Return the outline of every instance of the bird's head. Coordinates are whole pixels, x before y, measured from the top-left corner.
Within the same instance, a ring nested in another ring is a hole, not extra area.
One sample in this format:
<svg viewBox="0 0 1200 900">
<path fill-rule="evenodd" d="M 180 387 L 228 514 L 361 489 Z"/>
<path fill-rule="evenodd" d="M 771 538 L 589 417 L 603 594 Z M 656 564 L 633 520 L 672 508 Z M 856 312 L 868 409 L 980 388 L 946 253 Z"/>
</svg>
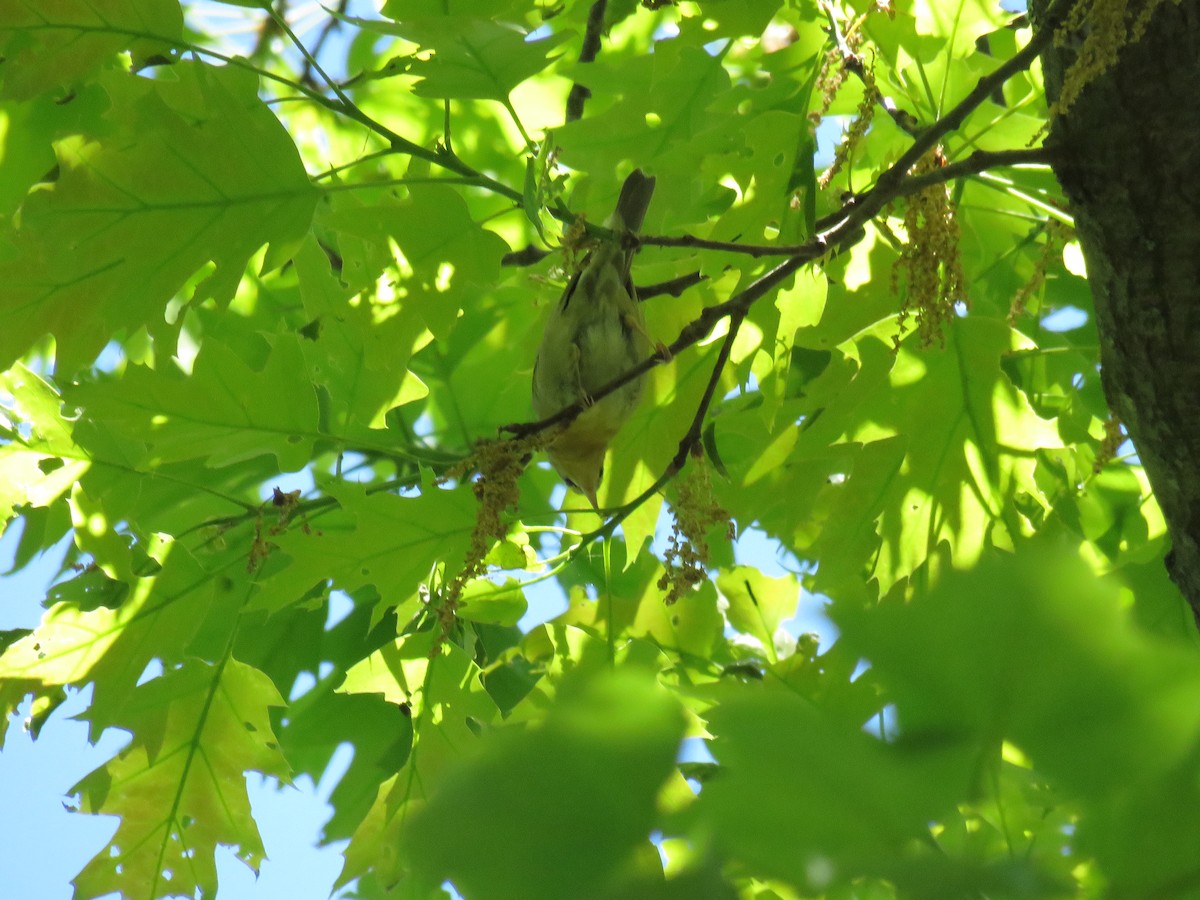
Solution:
<svg viewBox="0 0 1200 900">
<path fill-rule="evenodd" d="M 586 497 L 594 509 L 598 508 L 597 493 L 603 474 L 604 462 L 610 435 L 577 428 L 578 420 L 547 448 L 547 457 L 567 485 L 577 490 Z"/>
</svg>

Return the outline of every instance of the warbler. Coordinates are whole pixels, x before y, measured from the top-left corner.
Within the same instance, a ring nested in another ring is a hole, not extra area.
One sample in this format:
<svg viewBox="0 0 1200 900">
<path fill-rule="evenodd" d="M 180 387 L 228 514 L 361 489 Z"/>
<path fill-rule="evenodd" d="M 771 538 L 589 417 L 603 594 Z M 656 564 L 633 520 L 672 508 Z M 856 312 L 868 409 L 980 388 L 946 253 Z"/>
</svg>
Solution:
<svg viewBox="0 0 1200 900">
<path fill-rule="evenodd" d="M 532 382 L 532 406 L 537 418 L 546 418 L 582 400 L 587 406 L 547 448 L 548 459 L 568 486 L 584 494 L 595 509 L 607 447 L 637 407 L 642 391 L 641 377 L 592 402 L 592 394 L 648 356 L 650 343 L 629 271 L 636 248 L 628 237 L 640 230 L 655 187 L 655 179 L 636 170 L 624 181 L 614 213 L 606 223 L 614 235 L 591 251 L 547 320 L 535 364 Z"/>
</svg>

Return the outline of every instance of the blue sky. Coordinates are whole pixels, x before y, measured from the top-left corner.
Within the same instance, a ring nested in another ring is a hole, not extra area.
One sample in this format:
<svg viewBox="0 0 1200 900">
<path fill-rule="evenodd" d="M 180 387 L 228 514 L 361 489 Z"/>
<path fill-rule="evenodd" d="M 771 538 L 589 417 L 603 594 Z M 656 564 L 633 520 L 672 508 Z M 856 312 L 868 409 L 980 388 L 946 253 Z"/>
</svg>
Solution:
<svg viewBox="0 0 1200 900">
<path fill-rule="evenodd" d="M 68 900 L 72 895 L 71 879 L 109 841 L 117 826 L 114 819 L 68 812 L 66 794 L 78 780 L 120 750 L 127 743 L 124 733 L 110 729 L 94 747 L 87 742 L 87 725 L 71 718 L 86 708 L 90 691 L 77 692 L 51 716 L 35 743 L 22 725 L 29 706 L 7 724 L 6 740 L 0 755 L 0 883 L 5 897 L 33 900 Z M 341 867 L 340 845 L 319 849 L 315 847 L 321 827 L 331 814 L 327 799 L 349 763 L 348 750 L 338 751 L 319 785 L 302 776 L 293 788 L 278 788 L 273 782 L 252 774 L 247 780 L 252 806 L 269 858 L 258 879 L 226 849 L 217 856 L 221 900 L 310 900 L 327 899 Z M 61 546 L 15 575 L 0 577 L 0 630 L 34 626 L 40 617 L 42 598 L 62 559 Z M 0 572 L 9 570 L 20 527 L 14 527 L 0 537 Z"/>
</svg>

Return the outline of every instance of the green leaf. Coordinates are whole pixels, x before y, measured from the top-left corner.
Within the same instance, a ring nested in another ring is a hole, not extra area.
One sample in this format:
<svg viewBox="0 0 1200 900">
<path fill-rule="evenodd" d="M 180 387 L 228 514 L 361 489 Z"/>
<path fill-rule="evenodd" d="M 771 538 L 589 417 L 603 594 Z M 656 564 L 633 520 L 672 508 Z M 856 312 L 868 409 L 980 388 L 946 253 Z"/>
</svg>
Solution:
<svg viewBox="0 0 1200 900">
<path fill-rule="evenodd" d="M 791 692 L 742 689 L 707 715 L 709 729 L 717 736 L 709 745 L 723 769 L 705 786 L 698 801 L 697 815 L 712 830 L 720 846 L 743 864 L 786 880 L 806 891 L 823 890 L 845 871 L 881 875 L 900 868 L 931 820 L 949 809 L 967 785 L 971 772 L 971 757 L 952 742 L 912 747 L 889 745 L 868 736 L 852 724 L 840 722 Z"/>
<path fill-rule="evenodd" d="M 60 588 L 64 601 L 51 606 L 31 635 L 10 646 L 0 657 L 0 708 L 11 711 L 27 691 L 43 696 L 65 685 L 94 682 L 94 698 L 86 717 L 91 723 L 93 740 L 119 717 L 147 666 L 155 659 L 166 665 L 184 661 L 191 643 L 201 631 L 220 636 L 214 641 L 221 647 L 237 625 L 236 613 L 245 598 L 232 580 L 214 576 L 238 563 L 244 566 L 245 554 L 236 549 L 198 559 L 179 543 L 159 538 L 144 550 L 162 568 L 140 576 L 117 608 L 80 602 L 77 595 Z M 92 520 L 88 527 L 99 530 L 112 528 L 112 523 Z"/>
<path fill-rule="evenodd" d="M 1200 733 L 1200 709 L 1192 700 L 1200 686 L 1200 665 L 1189 652 L 1135 631 L 1119 606 L 1116 588 L 1053 545 L 1022 543 L 1013 555 L 990 551 L 974 571 L 952 574 L 912 605 L 886 605 L 870 611 L 835 610 L 845 640 L 868 658 L 896 701 L 901 727 L 911 733 L 937 732 L 1009 739 L 1043 769 L 1085 796 L 1102 799 L 1134 778 L 1150 778 L 1188 759 Z"/>
<path fill-rule="evenodd" d="M 579 686 L 562 698 L 541 727 L 528 731 L 509 730 L 489 736 L 473 760 L 458 770 L 405 827 L 403 845 L 412 865 L 431 886 L 448 877 L 467 895 L 479 893 L 498 898 L 559 898 L 565 882 L 589 893 L 617 872 L 655 825 L 655 796 L 670 772 L 684 723 L 675 702 L 645 678 L 620 673 Z M 495 822 L 506 819 L 521 823 L 522 828 L 495 828 Z M 463 845 L 475 848 L 471 855 L 460 852 Z"/>
<path fill-rule="evenodd" d="M 999 5 L 980 0 L 952 0 L 946 3 L 935 0 L 913 0 L 912 13 L 916 20 L 918 33 L 933 35 L 948 40 L 950 56 L 968 55 L 974 51 L 976 39 L 982 35 L 1000 29 L 1011 16 Z"/>
<path fill-rule="evenodd" d="M 343 691 L 381 694 L 392 702 L 407 706 L 416 724 L 416 746 L 405 767 L 381 789 L 372 808 L 356 832 L 346 852 L 346 864 L 338 880 L 339 886 L 373 869 L 390 885 L 408 875 L 405 854 L 399 851 L 402 832 L 446 776 L 455 771 L 478 747 L 478 732 L 497 718 L 499 710 L 484 687 L 480 669 L 459 648 L 445 643 L 434 649 L 434 632 L 408 636 L 388 645 L 348 671 Z"/>
<path fill-rule="evenodd" d="M 485 580 L 472 581 L 464 590 L 462 596 L 463 605 L 457 612 L 463 619 L 479 623 L 512 626 L 516 624 L 526 612 L 528 605 L 519 582 L 515 579 L 506 578 L 503 583 L 498 585 Z"/>
<path fill-rule="evenodd" d="M 328 259 L 310 237 L 294 258 L 304 310 L 311 319 L 299 345 L 313 383 L 324 387 L 328 400 L 328 432 L 359 444 L 379 440 L 379 434 L 365 434 L 363 429 L 381 430 L 386 426 L 385 415 L 392 408 L 422 399 L 429 393 L 425 384 L 407 368 L 412 355 L 430 342 L 431 336 L 413 305 L 406 305 L 380 323 L 368 305 L 350 303 L 350 291 L 335 279 L 329 268 Z"/>
<path fill-rule="evenodd" d="M 47 507 L 64 495 L 89 468 L 85 453 L 78 448 L 72 436 L 73 424 L 63 416 L 60 397 L 47 382 L 25 367 L 18 365 L 0 375 L 0 386 L 11 398 L 11 412 L 29 424 L 29 437 L 0 444 L 0 513 L 6 521 L 16 509 L 23 506 Z"/>
<path fill-rule="evenodd" d="M 883 592 L 932 558 L 938 545 L 945 541 L 958 565 L 970 565 L 989 543 L 1004 546 L 1025 530 L 1012 505 L 1018 489 L 1038 497 L 1041 493 L 1034 482 L 1033 450 L 1062 445 L 1053 423 L 1038 417 L 1000 369 L 1001 356 L 1019 347 L 1022 339 L 999 322 L 969 318 L 955 319 L 947 331 L 945 348 L 917 352 L 903 347 L 896 356 L 872 338 L 859 343 L 862 369 L 854 378 L 854 389 L 837 398 L 838 407 L 855 410 L 853 422 L 842 438 L 863 443 L 862 453 L 851 455 L 853 469 L 831 487 L 823 504 L 830 518 L 819 545 L 834 550 L 847 537 L 831 527 L 859 528 L 878 515 L 879 550 L 869 569 Z M 806 435 L 814 442 L 847 424 L 828 410 Z M 818 586 L 856 575 L 828 566 L 818 576 Z"/>
<path fill-rule="evenodd" d="M 420 78 L 414 89 L 419 96 L 447 99 L 489 99 L 504 102 L 516 86 L 542 70 L 552 62 L 551 52 L 570 36 L 563 33 L 530 42 L 525 34 L 511 26 L 487 19 L 449 17 L 402 21 L 401 33 L 425 50 L 433 51 L 431 58 L 414 60 L 410 72 Z"/>
<path fill-rule="evenodd" d="M 216 666 L 193 661 L 133 689 L 119 724 L 140 736 L 113 760 L 87 776 L 72 789 L 81 795 L 83 812 L 118 816 L 121 821 L 110 843 L 73 879 L 77 898 L 96 898 L 115 891 L 130 897 L 217 891 L 215 853 L 219 843 L 236 848 L 238 858 L 257 873 L 265 856 L 246 793 L 245 772 L 255 771 L 287 781 L 290 774 L 274 738 L 267 709 L 284 703 L 265 675 L 232 659 Z"/>
<path fill-rule="evenodd" d="M 182 34 L 182 10 L 174 0 L 0 0 L 0 78 L 3 82 L 0 97 L 27 99 L 47 90 L 74 87 L 123 50 L 130 50 L 136 63 L 155 55 L 169 55 L 177 50 Z"/>
<path fill-rule="evenodd" d="M 504 241 L 472 220 L 467 206 L 456 192 L 441 186 L 413 185 L 408 201 L 333 214 L 329 219 L 331 226 L 347 234 L 378 240 L 382 237 L 393 239 L 403 255 L 402 278 L 398 286 L 399 300 L 419 312 L 431 332 L 440 339 L 446 337 L 455 324 L 461 308 L 470 305 L 481 291 L 491 288 L 499 279 L 500 259 L 509 250 Z"/>
<path fill-rule="evenodd" d="M 750 567 L 740 566 L 722 573 L 717 579 L 717 587 L 728 604 L 727 615 L 730 623 L 735 629 L 756 638 L 772 661 L 776 660 L 775 639 L 781 622 L 795 614 L 800 597 L 800 588 L 794 576 L 789 575 L 781 578 L 771 578 Z"/>
<path fill-rule="evenodd" d="M 189 375 L 164 368 L 158 370 L 131 365 L 120 380 L 83 385 L 68 391 L 66 399 L 106 423 L 110 431 L 145 445 L 143 464 L 151 467 L 200 457 L 211 467 L 227 466 L 266 452 L 275 455 L 282 470 L 299 470 L 310 457 L 317 428 L 317 400 L 311 384 L 296 375 L 305 370 L 298 341 L 293 334 L 274 335 L 272 351 L 260 372 L 250 368 L 228 348 L 213 340 L 206 341 Z"/>
<path fill-rule="evenodd" d="M 323 836 L 326 841 L 348 838 L 370 809 L 381 784 L 404 765 L 411 751 L 413 736 L 411 713 L 377 695 L 320 692 L 314 700 L 306 696 L 291 705 L 286 723 L 280 733 L 280 744 L 292 769 L 308 772 L 316 782 L 325 771 L 334 751 L 343 743 L 350 742 L 354 751 L 353 760 L 329 797 L 335 813 L 324 828 Z"/>
<path fill-rule="evenodd" d="M 368 584 L 377 587 L 384 607 L 405 604 L 438 560 L 444 560 L 452 572 L 460 565 L 475 521 L 475 501 L 469 490 L 443 490 L 430 487 L 417 497 L 399 497 L 385 493 L 369 493 L 361 486 L 347 483 L 326 486 L 327 493 L 338 501 L 337 509 L 312 521 L 316 528 L 293 528 L 270 538 L 285 555 L 279 570 L 257 587 L 254 607 L 276 611 L 299 598 L 314 585 L 332 580 L 333 586 L 350 592 Z"/>
<path fill-rule="evenodd" d="M 89 85 L 78 90 L 68 99 L 55 100 L 52 96 L 45 94 L 21 103 L 0 100 L 0 131 L 3 153 L 0 157 L 0 211 L 6 221 L 12 216 L 29 190 L 40 181 L 51 181 L 57 163 L 52 143 L 58 135 L 80 131 L 93 131 L 99 127 L 100 116 L 108 106 L 107 95 L 95 85 Z"/>
<path fill-rule="evenodd" d="M 736 37 L 744 35 L 759 37 L 783 4 L 781 0 L 707 0 L 703 7 L 703 11 L 706 18 L 706 28 L 711 34 L 712 38 L 725 37 Z"/>
<path fill-rule="evenodd" d="M 150 80 L 112 72 L 101 79 L 112 103 L 103 140 L 78 133 L 55 143 L 61 173 L 57 181 L 27 197 L 16 229 L 3 236 L 16 251 L 0 262 L 0 278 L 7 286 L 0 303 L 7 325 L 0 339 L 0 361 L 11 362 L 46 332 L 55 335 L 59 363 L 69 369 L 91 360 L 115 332 L 145 324 L 153 331 L 164 330 L 163 311 L 166 304 L 200 268 L 211 262 L 214 270 L 197 288 L 197 296 L 229 300 L 252 254 L 266 243 L 289 245 L 305 232 L 316 198 L 289 136 L 255 94 L 256 78 L 243 71 L 188 62 L 171 67 L 171 79 Z"/>
<path fill-rule="evenodd" d="M 715 149 L 741 145 L 740 130 L 744 122 L 735 123 L 726 115 L 710 114 L 710 105 L 729 89 L 730 79 L 717 58 L 693 47 L 672 48 L 660 43 L 652 57 L 627 61 L 622 71 L 625 96 L 605 112 L 566 124 L 555 131 L 564 162 L 576 168 L 609 176 L 617 160 L 632 160 L 649 171 L 684 171 Z M 670 205 L 685 199 L 678 195 L 687 182 L 663 182 L 657 187 L 655 206 Z"/>
</svg>

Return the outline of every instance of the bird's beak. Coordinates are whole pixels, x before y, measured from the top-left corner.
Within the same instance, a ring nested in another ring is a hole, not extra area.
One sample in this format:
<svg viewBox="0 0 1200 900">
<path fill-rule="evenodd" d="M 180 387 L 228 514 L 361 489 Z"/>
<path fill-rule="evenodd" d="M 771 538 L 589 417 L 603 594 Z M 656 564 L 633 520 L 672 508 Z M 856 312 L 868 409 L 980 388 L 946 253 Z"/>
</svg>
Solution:
<svg viewBox="0 0 1200 900">
<path fill-rule="evenodd" d="M 588 500 L 594 511 L 599 512 L 596 489 L 581 489 L 581 491 Z"/>
</svg>

